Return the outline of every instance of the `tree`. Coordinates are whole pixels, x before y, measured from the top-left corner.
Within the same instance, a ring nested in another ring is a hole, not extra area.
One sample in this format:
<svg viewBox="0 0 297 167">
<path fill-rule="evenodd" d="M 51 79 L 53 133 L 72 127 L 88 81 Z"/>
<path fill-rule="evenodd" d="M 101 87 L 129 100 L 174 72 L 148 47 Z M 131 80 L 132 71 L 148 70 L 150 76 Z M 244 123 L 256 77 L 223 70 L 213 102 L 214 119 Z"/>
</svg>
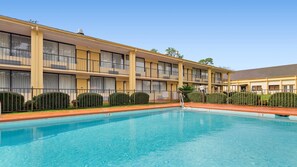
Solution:
<svg viewBox="0 0 297 167">
<path fill-rule="evenodd" d="M 214 63 L 213 64 L 213 59 L 211 58 L 204 58 L 206 59 L 201 59 L 199 62 L 199 63 L 207 65 L 213 65 Z"/>
<path fill-rule="evenodd" d="M 174 48 L 170 47 L 169 47 L 165 50 L 166 54 L 166 55 L 179 58 L 183 58 L 183 55 L 180 54 L 179 51 Z"/>
<path fill-rule="evenodd" d="M 150 50 L 152 52 L 159 53 L 157 49 L 154 48 Z"/>
</svg>

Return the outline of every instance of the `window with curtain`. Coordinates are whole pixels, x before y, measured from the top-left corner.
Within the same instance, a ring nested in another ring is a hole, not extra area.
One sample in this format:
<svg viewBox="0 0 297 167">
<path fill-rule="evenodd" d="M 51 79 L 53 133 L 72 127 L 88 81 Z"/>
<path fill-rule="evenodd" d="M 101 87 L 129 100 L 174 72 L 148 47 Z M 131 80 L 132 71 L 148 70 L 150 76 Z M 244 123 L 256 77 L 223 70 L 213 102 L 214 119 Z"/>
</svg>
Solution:
<svg viewBox="0 0 297 167">
<path fill-rule="evenodd" d="M 116 86 L 114 85 L 116 85 L 115 78 L 104 78 L 104 89 L 107 90 L 115 90 Z"/>
<path fill-rule="evenodd" d="M 55 42 L 45 40 L 43 41 L 43 45 L 44 59 L 46 60 L 50 60 L 57 61 L 60 59 L 58 58 L 59 56 L 58 44 L 59 43 Z"/>
<path fill-rule="evenodd" d="M 160 82 L 160 91 L 166 91 L 166 86 L 167 88 L 166 83 L 166 82 Z"/>
<path fill-rule="evenodd" d="M 144 72 L 145 70 L 145 59 L 141 58 L 136 58 L 136 72 Z"/>
<path fill-rule="evenodd" d="M 103 90 L 103 77 L 91 77 L 90 81 L 90 85 L 91 89 L 102 90 Z"/>
<path fill-rule="evenodd" d="M 0 90 L 4 90 L 8 91 L 6 89 L 10 88 L 10 71 L 6 70 L 0 70 Z"/>
<path fill-rule="evenodd" d="M 45 91 L 51 91 L 60 89 L 59 88 L 59 75 L 57 74 L 44 73 L 43 76 L 43 80 L 44 88 L 47 89 L 49 89 Z"/>
<path fill-rule="evenodd" d="M 130 63 L 129 59 L 129 55 L 126 55 L 126 59 L 125 66 L 126 64 L 125 69 L 129 69 L 127 68 L 131 65 L 128 63 Z"/>
<path fill-rule="evenodd" d="M 208 79 L 208 71 L 206 70 L 201 70 L 201 78 L 204 79 Z"/>
<path fill-rule="evenodd" d="M 60 74 L 59 77 L 59 89 L 68 89 L 72 91 L 76 89 L 76 80 L 74 75 L 64 75 Z"/>
<path fill-rule="evenodd" d="M 75 63 L 75 46 L 73 45 L 71 45 L 59 43 L 59 61 L 67 62 L 71 63 Z"/>
<path fill-rule="evenodd" d="M 23 36 L 19 35 L 12 34 L 11 37 L 12 42 L 11 40 L 12 45 L 11 48 L 11 52 L 12 56 L 25 57 L 31 57 L 30 50 L 31 52 L 31 41 L 30 37 Z"/>
<path fill-rule="evenodd" d="M 14 92 L 24 93 L 26 92 L 30 92 L 29 88 L 31 87 L 31 83 L 30 72 L 24 72 L 16 71 L 12 71 L 11 74 L 11 87 Z"/>
<path fill-rule="evenodd" d="M 153 81 L 152 84 L 152 91 L 154 91 L 158 92 L 160 89 L 160 85 L 158 81 Z"/>
<path fill-rule="evenodd" d="M 165 69 L 164 74 L 169 75 L 171 75 L 171 72 L 172 64 L 168 63 L 165 63 Z"/>
<path fill-rule="evenodd" d="M 110 52 L 105 51 L 101 51 L 101 55 L 100 64 L 102 67 L 109 68 L 124 69 L 124 55 L 122 54 Z"/>
<path fill-rule="evenodd" d="M 76 80 L 74 75 L 55 74 L 48 73 L 44 73 L 44 80 L 43 78 L 44 84 L 44 88 L 49 90 L 46 91 L 62 90 L 64 90 L 68 93 L 75 91 L 76 87 Z"/>
<path fill-rule="evenodd" d="M 108 68 L 112 68 L 112 53 L 103 51 L 101 51 L 100 63 L 102 67 Z"/>
<path fill-rule="evenodd" d="M 144 80 L 143 83 L 143 91 L 148 92 L 150 92 L 151 88 L 151 82 L 149 81 Z"/>
<path fill-rule="evenodd" d="M 143 91 L 143 85 L 142 80 L 136 80 L 136 91 Z"/>
<path fill-rule="evenodd" d="M 158 69 L 159 73 L 164 74 L 165 70 L 165 63 L 161 62 L 158 62 Z"/>
<path fill-rule="evenodd" d="M 165 88 L 167 88 L 166 84 L 168 84 L 164 81 L 153 81 L 152 84 L 152 90 L 155 91 L 160 92 L 168 90 Z"/>
<path fill-rule="evenodd" d="M 11 34 L 7 33 L 0 32 L 0 56 L 9 56 L 10 52 L 10 35 Z"/>
<path fill-rule="evenodd" d="M 215 73 L 215 81 L 221 81 L 222 80 L 222 76 L 221 78 L 222 74 L 220 73 Z"/>
<path fill-rule="evenodd" d="M 119 69 L 123 69 L 124 59 L 123 60 L 123 56 L 124 55 L 120 54 L 113 53 L 113 68 Z"/>
<path fill-rule="evenodd" d="M 172 67 L 172 75 L 176 75 L 177 77 L 178 73 L 178 65 L 177 64 L 173 64 Z"/>
</svg>

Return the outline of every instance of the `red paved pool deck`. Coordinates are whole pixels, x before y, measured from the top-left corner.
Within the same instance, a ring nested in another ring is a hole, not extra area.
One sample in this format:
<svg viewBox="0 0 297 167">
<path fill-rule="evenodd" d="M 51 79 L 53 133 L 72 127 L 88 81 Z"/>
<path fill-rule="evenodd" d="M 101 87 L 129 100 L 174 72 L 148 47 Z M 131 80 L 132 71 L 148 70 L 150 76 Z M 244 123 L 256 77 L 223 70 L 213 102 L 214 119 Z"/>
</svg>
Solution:
<svg viewBox="0 0 297 167">
<path fill-rule="evenodd" d="M 189 107 L 198 108 L 212 109 L 223 110 L 239 111 L 246 112 L 252 112 L 268 114 L 289 115 L 297 116 L 297 108 L 283 108 L 260 106 L 244 106 L 240 105 L 222 104 L 211 104 L 193 103 L 187 103 L 185 106 Z"/>
<path fill-rule="evenodd" d="M 4 114 L 0 115 L 0 122 L 4 122 L 15 121 L 35 119 L 46 118 L 58 117 L 71 116 L 79 115 L 94 114 L 104 113 L 119 112 L 150 109 L 176 107 L 180 106 L 179 103 L 171 103 L 169 104 L 162 104 L 142 105 L 130 106 L 126 106 L 103 108 L 82 109 L 66 110 L 55 111 L 33 112 L 28 112 L 12 114 Z M 201 108 L 210 109 L 227 110 L 236 111 L 251 112 L 271 114 L 286 115 L 292 115 L 297 116 L 297 108 L 279 108 L 265 107 L 247 106 L 243 106 L 223 104 L 212 104 L 190 103 L 186 103 L 185 105 L 186 107 Z"/>
</svg>

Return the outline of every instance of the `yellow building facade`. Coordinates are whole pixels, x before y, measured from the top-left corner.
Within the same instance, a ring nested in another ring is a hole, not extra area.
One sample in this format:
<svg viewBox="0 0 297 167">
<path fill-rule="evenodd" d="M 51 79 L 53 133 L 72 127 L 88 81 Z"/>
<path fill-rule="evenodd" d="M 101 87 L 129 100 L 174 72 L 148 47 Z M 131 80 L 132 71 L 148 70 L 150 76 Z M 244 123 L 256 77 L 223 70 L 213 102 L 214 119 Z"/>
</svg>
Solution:
<svg viewBox="0 0 297 167">
<path fill-rule="evenodd" d="M 177 91 L 178 88 L 185 84 L 194 86 L 198 89 L 204 89 L 208 92 L 222 91 L 224 86 L 229 86 L 221 80 L 224 74 L 229 74 L 233 71 L 213 66 L 203 65 L 193 61 L 172 57 L 138 48 L 104 40 L 92 37 L 79 33 L 74 33 L 62 30 L 7 17 L 0 16 L 0 87 L 9 89 L 26 88 L 55 89 L 73 89 L 78 90 L 89 89 L 123 91 L 145 91 L 149 92 L 154 91 L 160 92 L 165 91 Z"/>
</svg>

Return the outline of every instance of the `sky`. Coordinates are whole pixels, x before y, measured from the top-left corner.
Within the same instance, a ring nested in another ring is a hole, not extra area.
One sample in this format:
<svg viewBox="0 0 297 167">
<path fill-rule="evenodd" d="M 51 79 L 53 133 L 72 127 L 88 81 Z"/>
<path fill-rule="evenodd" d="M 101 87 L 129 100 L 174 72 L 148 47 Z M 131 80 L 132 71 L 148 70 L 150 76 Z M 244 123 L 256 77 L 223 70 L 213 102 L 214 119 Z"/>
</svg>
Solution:
<svg viewBox="0 0 297 167">
<path fill-rule="evenodd" d="M 233 70 L 239 70 L 297 63 L 297 0 L 167 0 L 149 0 L 145 1 L 135 0 L 101 0 L 94 1 L 88 0 L 79 1 L 53 0 L 46 1 L 28 0 L 24 1 L 18 0 L 0 0 L 0 15 L 7 16 L 24 20 L 36 20 L 40 24 L 75 32 L 81 27 L 86 35 L 149 50 L 155 48 L 162 53 L 169 47 L 174 47 L 187 59 L 195 61 L 209 57 L 213 58 L 216 66 L 227 67 Z"/>
</svg>

